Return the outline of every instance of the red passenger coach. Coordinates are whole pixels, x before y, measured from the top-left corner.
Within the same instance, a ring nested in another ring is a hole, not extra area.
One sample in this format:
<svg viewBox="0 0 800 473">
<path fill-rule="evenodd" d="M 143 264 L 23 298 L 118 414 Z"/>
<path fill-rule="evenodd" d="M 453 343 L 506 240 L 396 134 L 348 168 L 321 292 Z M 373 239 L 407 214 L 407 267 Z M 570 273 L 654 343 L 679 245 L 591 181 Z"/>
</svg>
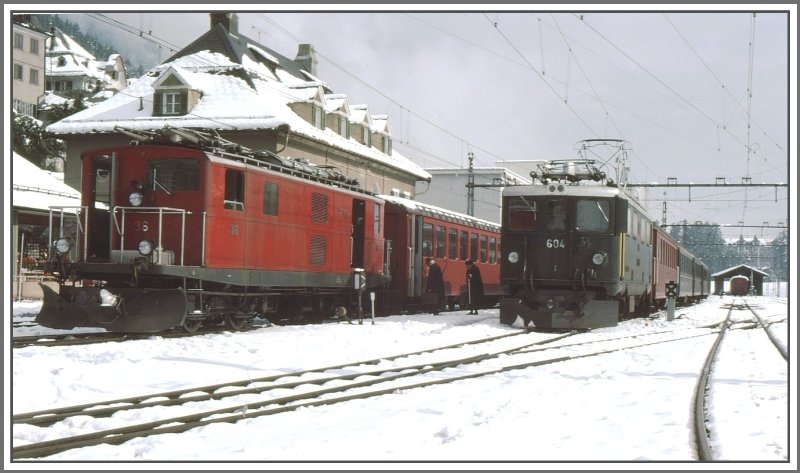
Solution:
<svg viewBox="0 0 800 473">
<path fill-rule="evenodd" d="M 191 332 L 203 325 L 223 323 L 230 328 L 242 328 L 255 317 L 312 319 L 332 316 L 337 307 L 360 308 L 355 282 L 356 273 L 363 274 L 365 289 L 381 287 L 390 281 L 384 263 L 384 200 L 361 189 L 358 183 L 334 170 L 283 157 L 267 151 L 254 152 L 200 132 L 178 130 L 197 146 L 146 144 L 87 151 L 83 156 L 82 205 L 76 221 L 69 221 L 64 212 L 51 212 L 51 234 L 56 240 L 48 267 L 60 279 L 59 293 L 46 289 L 39 324 L 56 328 L 92 326 L 127 332 L 155 332 L 179 326 Z M 79 287 L 74 281 L 97 280 L 93 287 Z"/>
<path fill-rule="evenodd" d="M 652 226 L 653 238 L 653 275 L 652 300 L 651 302 L 653 306 L 662 308 L 666 306 L 666 289 L 667 283 L 672 282 L 676 284 L 679 282 L 678 271 L 679 254 L 680 249 L 677 241 L 673 238 L 662 228 L 655 224 Z"/>
<path fill-rule="evenodd" d="M 466 271 L 465 260 L 472 259 L 480 270 L 484 287 L 483 307 L 490 307 L 496 304 L 503 291 L 499 283 L 500 226 L 494 223 L 426 204 L 395 196 L 381 196 L 386 202 L 386 228 L 384 234 L 387 241 L 391 241 L 390 273 L 393 279 L 382 292 L 384 310 L 389 311 L 405 308 L 418 309 L 425 286 L 427 271 L 426 259 L 432 256 L 442 269 L 445 287 L 446 304 L 451 311 L 457 306 L 464 308 L 467 304 Z"/>
</svg>

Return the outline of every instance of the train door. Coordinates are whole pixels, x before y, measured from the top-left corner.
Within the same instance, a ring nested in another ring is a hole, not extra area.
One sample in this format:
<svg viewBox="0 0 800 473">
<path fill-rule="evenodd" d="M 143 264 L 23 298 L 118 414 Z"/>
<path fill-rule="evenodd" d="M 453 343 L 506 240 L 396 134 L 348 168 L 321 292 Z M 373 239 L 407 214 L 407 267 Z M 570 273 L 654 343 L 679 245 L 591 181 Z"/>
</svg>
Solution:
<svg viewBox="0 0 800 473">
<path fill-rule="evenodd" d="M 365 227 L 366 203 L 362 200 L 354 199 L 352 205 L 352 215 L 351 256 L 351 267 L 358 268 L 364 268 L 364 257 Z"/>
<path fill-rule="evenodd" d="M 423 236 L 423 216 L 419 215 L 412 215 L 411 236 L 411 241 L 412 251 L 410 255 L 410 269 L 411 277 L 409 283 L 412 296 L 417 297 L 422 295 L 425 281 L 424 280 L 425 275 L 424 270 L 426 266 L 424 259 Z"/>
<path fill-rule="evenodd" d="M 90 180 L 90 187 L 89 192 L 91 197 L 88 203 L 88 251 L 87 255 L 88 259 L 108 260 L 110 256 L 112 228 L 112 223 L 110 213 L 112 209 L 112 197 L 114 189 L 114 154 L 92 156 L 90 166 L 91 174 L 87 176 Z"/>
</svg>

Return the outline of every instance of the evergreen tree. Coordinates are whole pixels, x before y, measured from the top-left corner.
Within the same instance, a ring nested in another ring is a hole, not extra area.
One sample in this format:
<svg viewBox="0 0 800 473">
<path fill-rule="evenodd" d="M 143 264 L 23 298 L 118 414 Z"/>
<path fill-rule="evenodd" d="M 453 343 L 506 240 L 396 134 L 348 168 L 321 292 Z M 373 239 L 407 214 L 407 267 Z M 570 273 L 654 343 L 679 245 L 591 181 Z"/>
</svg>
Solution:
<svg viewBox="0 0 800 473">
<path fill-rule="evenodd" d="M 773 253 L 773 260 L 771 263 L 771 276 L 775 279 L 784 281 L 788 280 L 789 264 L 789 239 L 788 230 L 783 230 L 770 244 Z"/>
<path fill-rule="evenodd" d="M 736 249 L 726 245 L 720 225 L 707 222 L 690 225 L 684 220 L 681 224 L 673 225 L 669 232 L 671 236 L 683 245 L 696 257 L 701 259 L 709 268 L 710 273 L 714 273 L 740 263 L 733 263 L 736 259 Z"/>
<path fill-rule="evenodd" d="M 11 130 L 12 136 L 13 150 L 41 167 L 46 169 L 52 167 L 52 163 L 59 159 L 63 159 L 66 149 L 64 142 L 47 136 L 42 122 L 26 115 L 19 114 L 14 110 Z"/>
</svg>

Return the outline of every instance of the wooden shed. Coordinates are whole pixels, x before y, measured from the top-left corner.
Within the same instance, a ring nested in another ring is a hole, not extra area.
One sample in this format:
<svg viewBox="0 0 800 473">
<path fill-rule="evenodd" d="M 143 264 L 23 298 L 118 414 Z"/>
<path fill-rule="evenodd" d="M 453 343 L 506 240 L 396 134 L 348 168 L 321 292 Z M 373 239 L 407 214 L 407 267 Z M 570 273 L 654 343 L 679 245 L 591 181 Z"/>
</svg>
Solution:
<svg viewBox="0 0 800 473">
<path fill-rule="evenodd" d="M 744 264 L 741 264 L 712 274 L 711 277 L 714 282 L 714 295 L 723 295 L 724 282 L 736 276 L 743 276 L 749 279 L 752 289 L 753 295 L 763 295 L 763 280 L 768 274 L 760 270 Z"/>
</svg>

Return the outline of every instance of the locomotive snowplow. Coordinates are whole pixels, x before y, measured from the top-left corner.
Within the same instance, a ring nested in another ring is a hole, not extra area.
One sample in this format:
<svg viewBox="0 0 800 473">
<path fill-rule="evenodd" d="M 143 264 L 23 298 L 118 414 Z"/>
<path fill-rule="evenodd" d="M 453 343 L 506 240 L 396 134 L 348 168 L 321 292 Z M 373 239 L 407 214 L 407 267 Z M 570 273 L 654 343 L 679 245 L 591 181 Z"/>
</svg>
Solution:
<svg viewBox="0 0 800 473">
<path fill-rule="evenodd" d="M 36 319 L 37 324 L 58 329 L 71 329 L 77 327 L 101 327 L 113 332 L 136 333 L 155 333 L 181 326 L 187 311 L 187 301 L 183 289 L 119 288 L 78 287 L 62 285 L 59 293 L 44 284 L 40 284 L 44 296 L 42 308 Z"/>
</svg>

